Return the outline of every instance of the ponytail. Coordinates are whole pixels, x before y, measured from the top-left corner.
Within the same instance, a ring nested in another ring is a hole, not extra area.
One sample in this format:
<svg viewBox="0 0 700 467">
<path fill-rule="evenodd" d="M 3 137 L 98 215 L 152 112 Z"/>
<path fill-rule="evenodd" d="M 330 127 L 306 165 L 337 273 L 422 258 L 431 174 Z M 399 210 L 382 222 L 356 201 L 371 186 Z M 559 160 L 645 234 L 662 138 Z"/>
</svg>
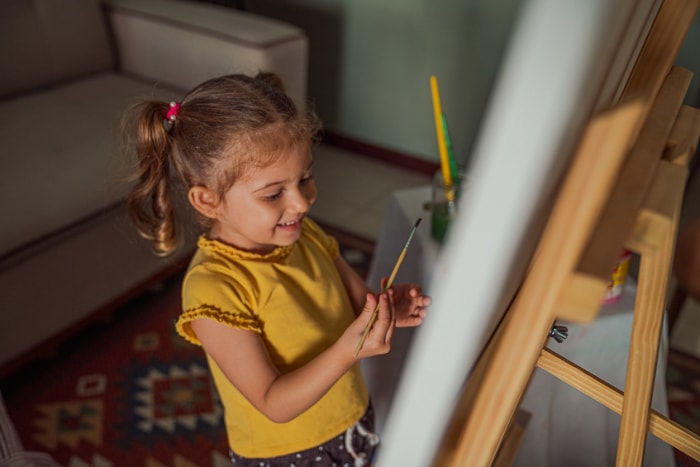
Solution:
<svg viewBox="0 0 700 467">
<path fill-rule="evenodd" d="M 171 137 L 163 121 L 169 109 L 168 103 L 156 101 L 146 101 L 132 108 L 128 114 L 135 114 L 135 131 L 131 132 L 135 139 L 135 147 L 138 160 L 138 168 L 135 175 L 136 181 L 127 198 L 128 213 L 140 234 L 153 242 L 157 254 L 164 256 L 173 253 L 179 242 L 175 225 L 175 216 L 173 198 L 171 191 L 170 165 L 169 157 L 172 150 Z"/>
</svg>

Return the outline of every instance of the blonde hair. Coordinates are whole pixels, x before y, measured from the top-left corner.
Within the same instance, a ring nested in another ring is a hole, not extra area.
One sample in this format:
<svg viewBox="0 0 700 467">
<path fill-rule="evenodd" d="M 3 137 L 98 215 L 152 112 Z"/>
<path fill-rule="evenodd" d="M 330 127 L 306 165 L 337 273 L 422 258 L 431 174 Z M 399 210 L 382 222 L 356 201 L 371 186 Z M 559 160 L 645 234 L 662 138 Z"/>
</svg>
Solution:
<svg viewBox="0 0 700 467">
<path fill-rule="evenodd" d="M 168 255 L 174 251 L 182 238 L 176 222 L 174 197 L 177 183 L 186 191 L 195 186 L 204 186 L 214 191 L 220 199 L 249 166 L 265 166 L 272 163 L 289 149 L 317 142 L 322 124 L 312 109 L 301 114 L 284 90 L 280 79 L 272 73 L 260 73 L 254 77 L 236 74 L 212 79 L 197 86 L 184 97 L 173 121 L 163 122 L 171 105 L 162 101 L 146 100 L 131 108 L 126 115 L 125 131 L 134 139 L 138 164 L 135 183 L 127 199 L 130 217 L 141 234 L 152 241 L 158 255 Z M 202 224 L 208 228 L 206 219 L 200 218 Z"/>
</svg>

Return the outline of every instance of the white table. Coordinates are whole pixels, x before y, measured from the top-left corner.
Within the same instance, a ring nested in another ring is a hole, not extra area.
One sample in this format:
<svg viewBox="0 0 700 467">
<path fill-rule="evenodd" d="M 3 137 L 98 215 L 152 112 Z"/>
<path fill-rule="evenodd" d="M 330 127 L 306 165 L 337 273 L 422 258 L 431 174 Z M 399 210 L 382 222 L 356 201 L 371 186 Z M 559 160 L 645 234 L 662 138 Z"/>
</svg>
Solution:
<svg viewBox="0 0 700 467">
<path fill-rule="evenodd" d="M 537 368 L 520 407 L 532 414 L 514 466 L 614 466 L 620 416 L 541 370 Z M 413 225 L 419 217 L 423 219 L 396 278 L 396 282 L 419 282 L 430 294 L 430 283 L 434 266 L 440 253 L 440 245 L 430 236 L 430 213 L 423 210 L 423 203 L 430 199 L 430 186 L 397 191 L 391 197 L 368 277 L 369 284 L 378 289 L 380 277 L 389 275 Z M 561 345 L 550 339 L 549 348 L 620 389 L 624 388 L 626 368 L 636 289 L 636 284 L 629 278 L 622 299 L 616 303 L 605 307 L 596 321 L 588 325 L 561 323 L 568 327 L 569 337 Z M 391 353 L 363 361 L 363 368 L 372 397 L 377 419 L 377 430 L 381 434 L 397 387 L 403 364 L 413 336 L 419 329 L 400 329 L 396 332 Z M 668 333 L 664 332 L 659 354 L 652 407 L 664 415 L 668 414 L 665 378 Z M 644 465 L 674 467 L 673 448 L 649 434 Z"/>
</svg>

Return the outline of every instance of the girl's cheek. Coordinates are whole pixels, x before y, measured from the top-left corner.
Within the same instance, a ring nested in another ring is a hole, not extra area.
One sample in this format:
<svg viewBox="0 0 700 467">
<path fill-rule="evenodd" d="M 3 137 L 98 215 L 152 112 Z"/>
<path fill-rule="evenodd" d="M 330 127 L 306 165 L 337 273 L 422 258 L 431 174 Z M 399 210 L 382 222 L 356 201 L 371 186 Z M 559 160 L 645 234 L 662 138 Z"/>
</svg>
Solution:
<svg viewBox="0 0 700 467">
<path fill-rule="evenodd" d="M 310 183 L 307 189 L 308 193 L 305 195 L 309 203 L 309 204 L 313 204 L 315 201 L 317 197 L 317 190 L 314 182 Z"/>
</svg>

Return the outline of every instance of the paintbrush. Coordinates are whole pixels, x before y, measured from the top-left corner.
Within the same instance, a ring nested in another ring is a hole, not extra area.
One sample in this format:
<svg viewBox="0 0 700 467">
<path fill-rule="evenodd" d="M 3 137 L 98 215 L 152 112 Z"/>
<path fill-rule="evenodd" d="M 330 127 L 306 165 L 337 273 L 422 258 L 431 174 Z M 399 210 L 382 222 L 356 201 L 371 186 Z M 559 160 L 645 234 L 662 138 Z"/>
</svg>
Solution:
<svg viewBox="0 0 700 467">
<path fill-rule="evenodd" d="M 391 287 L 406 254 L 409 245 L 422 219 L 420 217 L 414 225 L 406 242 L 400 254 L 388 279 L 382 292 L 386 292 Z M 354 357 L 356 358 L 360 351 L 369 333 L 369 332 L 377 318 L 379 307 L 379 301 L 373 311 L 369 321 L 354 352 Z"/>
</svg>

